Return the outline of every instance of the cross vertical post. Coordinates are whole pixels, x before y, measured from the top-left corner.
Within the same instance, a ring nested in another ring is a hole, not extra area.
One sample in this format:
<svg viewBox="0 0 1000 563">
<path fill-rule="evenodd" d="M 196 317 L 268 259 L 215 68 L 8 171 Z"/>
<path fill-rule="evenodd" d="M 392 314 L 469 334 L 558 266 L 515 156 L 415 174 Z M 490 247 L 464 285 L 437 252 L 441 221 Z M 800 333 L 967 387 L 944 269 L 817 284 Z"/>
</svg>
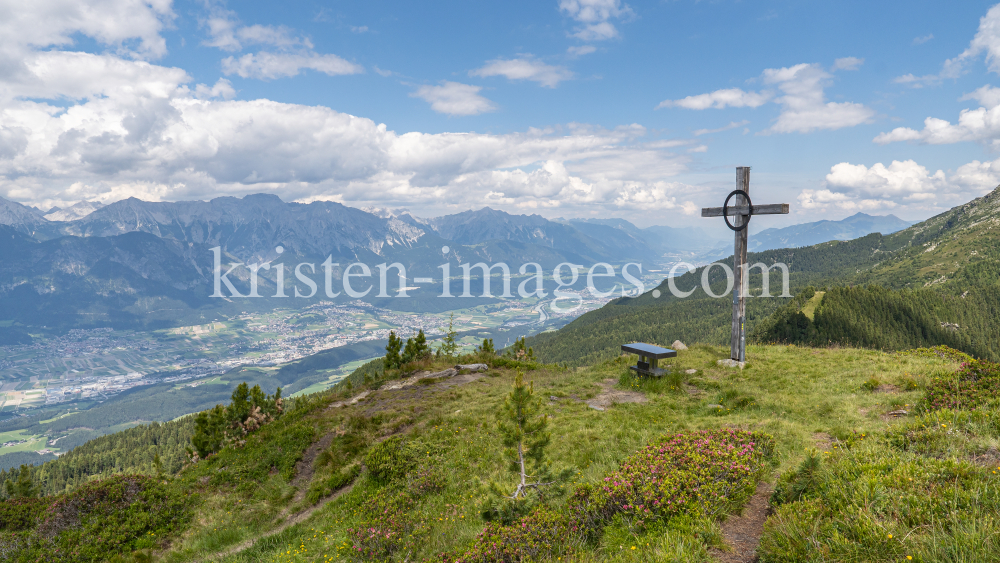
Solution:
<svg viewBox="0 0 1000 563">
<path fill-rule="evenodd" d="M 743 228 L 735 232 L 734 256 L 733 317 L 733 324 L 731 332 L 731 359 L 741 362 L 745 362 L 745 327 L 746 295 L 748 291 L 746 260 L 747 256 L 748 228 Z M 736 189 L 741 190 L 749 195 L 750 183 L 750 167 L 736 167 L 737 174 Z M 741 227 L 749 221 L 749 217 L 738 213 L 734 218 L 734 226 Z M 746 206 L 750 203 L 741 195 L 736 195 L 734 199 L 735 206 L 740 207 Z"/>
<path fill-rule="evenodd" d="M 748 237 L 748 223 L 753 215 L 789 214 L 789 204 L 777 204 L 755 205 L 750 200 L 749 188 L 750 167 L 737 167 L 737 185 L 735 190 L 729 194 L 722 207 L 702 209 L 702 217 L 723 217 L 728 227 L 735 232 L 735 238 L 733 260 L 733 314 L 731 332 L 731 359 L 741 364 L 746 361 L 746 298 L 749 292 L 747 259 Z M 734 216 L 733 222 L 729 222 L 729 216 Z M 763 275 L 769 275 L 766 270 Z M 732 198 L 734 203 L 729 205 Z"/>
</svg>

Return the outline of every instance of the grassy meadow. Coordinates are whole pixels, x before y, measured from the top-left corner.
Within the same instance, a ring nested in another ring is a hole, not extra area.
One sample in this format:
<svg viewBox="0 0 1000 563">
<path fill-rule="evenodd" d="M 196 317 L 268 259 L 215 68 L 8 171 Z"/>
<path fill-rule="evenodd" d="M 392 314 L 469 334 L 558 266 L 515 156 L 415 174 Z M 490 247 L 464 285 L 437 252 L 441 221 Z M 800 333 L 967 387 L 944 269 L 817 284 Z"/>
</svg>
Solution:
<svg viewBox="0 0 1000 563">
<path fill-rule="evenodd" d="M 79 526 L 108 530 L 73 544 L 77 559 L 106 560 L 114 552 L 118 561 L 737 561 L 725 523 L 755 496 L 771 506 L 758 533 L 760 561 L 996 561 L 1000 552 L 1000 414 L 995 383 L 969 384 L 956 376 L 962 355 L 928 352 L 891 353 L 838 347 L 750 346 L 745 370 L 718 366 L 729 350 L 698 344 L 669 361 L 671 369 L 662 379 L 635 379 L 626 365 L 635 358 L 624 357 L 581 369 L 521 362 L 552 436 L 547 452 L 553 471 L 567 470 L 568 481 L 546 488 L 541 503 L 512 523 L 484 522 L 481 512 L 491 484 L 512 492 L 516 480 L 504 456 L 495 415 L 510 392 L 516 371 L 496 366 L 483 374 L 402 381 L 396 378 L 349 390 L 346 385 L 290 401 L 285 414 L 247 437 L 243 447 L 224 449 L 172 476 L 119 485 L 121 504 L 100 504 Z M 610 490 L 667 458 L 663 480 L 674 484 L 674 509 L 653 511 L 598 502 Z M 13 562 L 46 559 L 67 531 L 41 542 L 29 525 L 0 524 L 0 546 Z M 45 504 L 1 503 L 0 520 L 28 522 Z M 147 520 L 130 516 L 142 494 L 171 509 Z M 706 483 L 703 469 L 721 460 L 739 460 Z M 650 461 L 669 444 L 690 464 L 670 465 L 669 456 Z M 733 445 L 757 445 L 745 464 L 732 455 Z M 455 362 L 427 360 L 421 368 L 435 372 Z M 70 492 L 60 503 L 79 507 L 82 497 Z M 395 467 L 390 478 L 377 467 Z"/>
<path fill-rule="evenodd" d="M 557 509 L 565 505 L 578 484 L 599 483 L 626 458 L 660 436 L 697 430 L 735 428 L 765 432 L 774 438 L 774 448 L 762 480 L 774 485 L 775 512 L 766 525 L 761 547 L 762 561 L 984 561 L 983 548 L 994 544 L 999 459 L 985 463 L 997 448 L 998 427 L 992 411 L 920 413 L 926 386 L 936 378 L 948 378 L 958 369 L 957 361 L 932 355 L 892 354 L 863 350 L 762 346 L 749 349 L 750 363 L 743 370 L 715 365 L 727 352 L 721 348 L 696 345 L 673 360 L 671 375 L 658 380 L 636 379 L 626 372 L 626 358 L 587 368 L 543 367 L 525 372 L 549 419 L 552 466 L 574 470 L 562 494 L 550 494 L 547 503 Z M 413 542 L 401 548 L 411 560 L 458 560 L 485 527 L 478 510 L 490 481 L 513 486 L 495 428 L 495 412 L 512 387 L 513 371 L 499 368 L 479 377 L 462 376 L 394 390 L 376 390 L 354 405 L 330 409 L 329 405 L 358 392 L 320 395 L 255 435 L 242 450 L 227 450 L 184 471 L 173 483 L 199 492 L 194 525 L 155 554 L 164 561 L 305 561 L 361 560 L 349 531 L 370 524 L 372 499 L 397 495 L 408 501 L 393 514 Z M 712 561 L 727 549 L 719 518 L 683 518 L 640 524 L 616 516 L 598 536 L 574 540 L 551 559 L 626 561 Z M 353 476 L 347 468 L 359 464 L 365 451 L 390 435 L 402 435 L 418 455 L 410 477 L 390 485 L 362 470 L 352 483 L 312 513 L 312 500 L 326 497 Z M 298 513 L 309 516 L 287 528 L 281 525 Z M 303 479 L 303 454 L 309 463 L 309 482 Z M 430 493 L 414 495 L 421 482 Z M 600 411 L 587 403 L 607 405 Z"/>
</svg>

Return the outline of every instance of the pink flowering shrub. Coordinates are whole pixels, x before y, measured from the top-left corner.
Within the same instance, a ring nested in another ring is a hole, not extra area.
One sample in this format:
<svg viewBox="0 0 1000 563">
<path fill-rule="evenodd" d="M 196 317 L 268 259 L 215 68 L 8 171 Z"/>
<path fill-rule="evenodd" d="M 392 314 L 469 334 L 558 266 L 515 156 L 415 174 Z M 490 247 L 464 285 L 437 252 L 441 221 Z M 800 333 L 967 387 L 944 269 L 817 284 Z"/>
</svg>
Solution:
<svg viewBox="0 0 1000 563">
<path fill-rule="evenodd" d="M 543 506 L 507 525 L 503 525 L 498 522 L 490 522 L 477 537 L 473 546 L 463 556 L 456 558 L 442 557 L 446 562 L 463 563 L 517 563 L 542 559 L 547 556 L 570 553 L 570 543 L 573 537 L 572 524 L 566 515 Z"/>
<path fill-rule="evenodd" d="M 742 505 L 753 493 L 760 476 L 773 449 L 773 438 L 763 433 L 728 428 L 715 430 L 680 433 L 663 437 L 622 461 L 619 467 L 595 487 L 579 487 L 570 502 L 570 509 L 581 528 L 589 533 L 618 514 L 634 520 L 639 525 L 648 520 L 666 520 L 677 515 L 714 517 Z"/>
<path fill-rule="evenodd" d="M 952 376 L 935 378 L 927 387 L 926 400 L 928 407 L 933 410 L 946 408 L 955 409 L 973 410 L 997 399 L 1000 395 L 1000 364 L 983 360 L 974 360 L 962 364 L 959 370 Z"/>
<path fill-rule="evenodd" d="M 347 529 L 350 558 L 359 561 L 384 561 L 397 556 L 404 560 L 410 559 L 419 544 L 420 537 L 425 528 L 424 523 L 415 519 L 409 511 L 412 503 L 408 495 L 383 489 L 367 500 L 361 508 L 366 518 L 359 527 Z"/>
<path fill-rule="evenodd" d="M 489 523 L 476 539 L 472 547 L 464 555 L 441 555 L 442 563 L 522 563 L 571 552 L 572 546 L 588 538 L 595 539 L 617 515 L 641 527 L 654 521 L 665 521 L 675 516 L 714 517 L 741 506 L 754 492 L 759 479 L 765 471 L 774 446 L 773 438 L 765 433 L 726 428 L 717 430 L 687 432 L 664 436 L 622 461 L 618 468 L 599 483 L 577 486 L 564 511 L 556 512 L 544 506 L 506 526 Z"/>
</svg>

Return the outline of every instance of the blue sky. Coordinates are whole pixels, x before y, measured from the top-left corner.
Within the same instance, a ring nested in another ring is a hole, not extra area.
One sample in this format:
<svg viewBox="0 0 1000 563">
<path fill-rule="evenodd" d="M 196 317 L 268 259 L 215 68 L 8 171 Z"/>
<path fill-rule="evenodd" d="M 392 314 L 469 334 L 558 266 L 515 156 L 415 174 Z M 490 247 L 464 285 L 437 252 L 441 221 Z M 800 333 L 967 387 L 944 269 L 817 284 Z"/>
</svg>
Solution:
<svg viewBox="0 0 1000 563">
<path fill-rule="evenodd" d="M 1000 9 L 987 2 L 623 2 L 619 0 L 547 0 L 531 2 L 171 2 L 167 0 L 50 1 L 34 3 L 0 1 L 7 16 L 0 24 L 0 195 L 44 207 L 86 199 L 110 202 L 127 196 L 176 201 L 268 191 L 298 202 L 329 198 L 349 205 L 411 209 L 416 215 L 437 215 L 485 206 L 552 217 L 623 217 L 639 224 L 701 225 L 698 207 L 718 204 L 732 187 L 737 165 L 751 165 L 754 201 L 792 203 L 792 216 L 760 220 L 758 228 L 850 215 L 859 211 L 920 220 L 989 191 L 999 183 L 1000 89 L 993 91 L 1000 68 Z"/>
</svg>

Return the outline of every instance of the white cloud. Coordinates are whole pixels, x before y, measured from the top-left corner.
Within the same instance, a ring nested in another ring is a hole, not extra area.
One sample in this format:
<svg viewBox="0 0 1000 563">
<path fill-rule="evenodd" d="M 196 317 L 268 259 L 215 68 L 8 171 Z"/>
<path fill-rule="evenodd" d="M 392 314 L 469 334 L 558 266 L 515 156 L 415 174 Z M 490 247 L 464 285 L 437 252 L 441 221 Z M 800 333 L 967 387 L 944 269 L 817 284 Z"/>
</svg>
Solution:
<svg viewBox="0 0 1000 563">
<path fill-rule="evenodd" d="M 931 86 L 940 83 L 941 77 L 937 75 L 932 75 L 916 76 L 912 74 L 906 74 L 893 79 L 894 83 L 906 85 L 915 88 L 922 88 L 925 86 Z"/>
<path fill-rule="evenodd" d="M 942 170 L 931 172 L 925 167 L 912 160 L 894 161 L 888 166 L 878 162 L 870 167 L 844 162 L 834 165 L 826 176 L 823 189 L 804 189 L 797 198 L 802 208 L 817 211 L 832 209 L 848 211 L 862 211 L 883 210 L 904 207 L 932 212 L 943 210 L 963 201 L 988 193 L 1000 183 L 1000 159 L 992 162 L 973 161 L 960 167 L 950 177 Z"/>
<path fill-rule="evenodd" d="M 837 129 L 870 122 L 876 113 L 862 104 L 847 102 L 826 102 L 824 92 L 833 77 L 819 65 L 803 63 L 792 67 L 764 70 L 762 78 L 765 84 L 777 87 L 784 95 L 776 96 L 773 91 L 748 92 L 738 88 L 725 89 L 675 100 L 665 100 L 655 108 L 674 107 L 699 110 L 712 108 L 741 107 L 757 108 L 771 101 L 782 106 L 782 110 L 775 123 L 766 132 L 771 133 L 808 132 L 819 129 Z M 847 70 L 856 68 L 864 61 L 854 58 L 837 59 L 836 68 Z"/>
<path fill-rule="evenodd" d="M 250 45 L 265 45 L 273 49 L 224 58 L 221 62 L 223 72 L 227 75 L 236 74 L 243 78 L 270 80 L 298 75 L 302 70 L 310 69 L 332 76 L 354 74 L 365 72 L 362 66 L 349 62 L 334 54 L 322 54 L 315 52 L 313 44 L 309 38 L 298 34 L 295 30 L 285 26 L 259 25 L 241 26 L 234 12 L 216 8 L 211 9 L 211 15 L 203 23 L 208 29 L 210 37 L 203 44 L 231 52 L 238 52 Z M 359 33 L 367 31 L 365 27 L 351 29 Z"/>
<path fill-rule="evenodd" d="M 894 82 L 916 88 L 937 84 L 943 79 L 955 79 L 965 73 L 967 64 L 985 52 L 987 65 L 990 71 L 1000 73 L 1000 3 L 987 10 L 987 14 L 982 17 L 976 34 L 966 49 L 955 57 L 945 61 L 939 74 L 919 76 L 908 74 L 896 78 Z M 933 38 L 932 34 L 927 36 L 915 38 L 913 44 L 921 44 Z"/>
<path fill-rule="evenodd" d="M 864 58 L 850 57 L 836 59 L 833 66 L 833 70 L 857 70 L 864 62 Z"/>
<path fill-rule="evenodd" d="M 646 139 L 646 129 L 633 123 L 610 130 L 578 124 L 504 134 L 395 132 L 385 125 L 323 107 L 281 103 L 264 99 L 236 101 L 233 85 L 223 77 L 213 85 L 195 83 L 185 71 L 131 59 L 142 50 L 153 54 L 158 38 L 170 4 L 152 2 L 143 17 L 132 16 L 127 8 L 139 4 L 122 2 L 95 25 L 118 26 L 100 36 L 115 53 L 95 54 L 59 50 L 81 31 L 55 17 L 37 20 L 35 34 L 0 34 L 0 56 L 16 55 L 16 66 L 0 66 L 0 196 L 48 207 L 83 200 L 109 202 L 133 196 L 148 200 L 204 199 L 269 191 L 291 201 L 334 200 L 357 206 L 369 204 L 417 207 L 442 212 L 499 201 L 512 210 L 559 206 L 573 213 L 625 208 L 695 210 L 683 196 L 692 187 L 666 180 L 688 171 L 690 141 Z M 287 76 L 306 67 L 335 73 L 361 70 L 341 59 L 302 52 L 309 44 L 283 28 L 261 27 L 243 33 L 237 24 L 231 34 L 241 49 L 251 41 L 272 46 L 265 53 L 233 54 L 230 71 L 256 77 Z M 483 107 L 478 87 L 445 82 L 425 92 L 440 109 L 455 113 Z M 567 70 L 537 63 L 530 72 L 496 68 L 498 74 L 553 85 L 569 77 Z M 137 22 L 130 32 L 115 19 L 116 14 Z M 67 2 L 66 13 L 86 14 Z M 46 21 L 57 27 L 56 33 L 44 27 Z M 43 44 L 44 36 L 62 39 Z"/>
<path fill-rule="evenodd" d="M 527 80 L 534 81 L 545 87 L 554 88 L 562 81 L 572 78 L 573 74 L 567 68 L 545 64 L 529 55 L 513 59 L 496 59 L 488 62 L 481 68 L 471 71 L 469 75 L 482 77 L 503 76 L 511 80 Z"/>
<path fill-rule="evenodd" d="M 929 41 L 934 38 L 934 34 L 927 34 L 929 35 L 915 37 L 913 40 L 913 45 L 920 45 Z"/>
<path fill-rule="evenodd" d="M 222 69 L 224 74 L 229 75 L 236 74 L 244 78 L 252 78 L 265 80 L 296 76 L 302 69 L 311 69 L 332 76 L 354 74 L 360 73 L 364 71 L 363 67 L 349 62 L 335 55 L 329 54 L 322 55 L 315 53 L 272 53 L 263 51 L 255 54 L 249 53 L 236 58 L 231 56 L 222 60 Z"/>
<path fill-rule="evenodd" d="M 736 128 L 743 127 L 749 124 L 750 120 L 743 120 L 738 122 L 734 121 L 725 126 L 714 129 L 699 129 L 692 132 L 696 136 L 701 136 L 701 135 L 718 133 Z"/>
<path fill-rule="evenodd" d="M 580 56 L 592 53 L 596 51 L 596 47 L 589 45 L 585 45 L 581 46 L 572 46 L 567 49 L 567 53 L 574 56 Z"/>
<path fill-rule="evenodd" d="M 764 82 L 776 86 L 785 94 L 773 100 L 782 105 L 781 114 L 769 131 L 778 133 L 799 132 L 803 133 L 819 129 L 828 129 L 833 130 L 869 122 L 873 119 L 875 112 L 862 104 L 847 102 L 825 102 L 824 89 L 829 85 L 831 76 L 817 64 L 800 64 L 792 67 L 777 69 L 765 69 L 763 76 Z"/>
<path fill-rule="evenodd" d="M 479 94 L 481 87 L 446 81 L 439 86 L 433 86 L 425 85 L 418 88 L 411 96 L 418 97 L 430 103 L 433 110 L 437 112 L 452 115 L 475 115 L 496 110 L 494 103 Z"/>
<path fill-rule="evenodd" d="M 212 9 L 210 15 L 201 24 L 208 29 L 209 38 L 201 43 L 205 45 L 218 48 L 227 51 L 233 52 L 241 50 L 242 46 L 235 34 L 239 24 L 235 12 L 221 9 L 216 7 Z"/>
<path fill-rule="evenodd" d="M 619 35 L 617 28 L 611 23 L 611 19 L 622 19 L 632 17 L 634 13 L 630 7 L 619 0 L 560 0 L 559 5 L 560 10 L 583 25 L 577 28 L 571 35 L 584 41 L 595 41 L 611 39 Z"/>
<path fill-rule="evenodd" d="M 170 0 L 106 0 L 99 2 L 87 2 L 80 0 L 56 0 L 20 2 L 5 0 L 0 5 L 0 41 L 7 56 L 14 56 L 27 48 L 65 47 L 74 44 L 74 34 L 90 37 L 102 44 L 116 47 L 120 54 L 141 58 L 157 58 L 166 54 L 166 43 L 160 33 L 174 18 Z"/>
<path fill-rule="evenodd" d="M 301 46 L 312 49 L 313 45 L 308 38 L 300 37 L 296 37 L 293 30 L 284 26 L 275 26 L 253 25 L 239 28 L 236 33 L 237 37 L 241 40 L 243 44 L 259 44 L 268 45 L 280 48 L 289 48 Z"/>
<path fill-rule="evenodd" d="M 366 26 L 351 26 L 351 30 L 352 32 L 360 34 L 365 33 L 369 31 L 369 28 Z"/>
<path fill-rule="evenodd" d="M 955 58 L 947 60 L 943 66 L 941 75 L 945 78 L 956 78 L 964 72 L 964 67 L 967 62 L 985 52 L 987 65 L 991 71 L 1000 73 L 1000 4 L 992 7 L 980 20 L 980 24 L 976 34 L 970 43 L 969 47 Z"/>
<path fill-rule="evenodd" d="M 768 91 L 758 92 L 747 92 L 737 88 L 719 90 L 709 93 L 691 96 L 676 100 L 666 100 L 657 105 L 655 109 L 671 107 L 679 107 L 687 109 L 701 110 L 710 108 L 721 109 L 728 107 L 747 107 L 756 108 L 766 103 L 773 97 L 773 93 Z"/>
<path fill-rule="evenodd" d="M 833 166 L 826 178 L 827 185 L 836 188 L 843 188 L 865 197 L 891 200 L 900 199 L 926 199 L 933 196 L 938 189 L 942 188 L 946 180 L 944 171 L 939 170 L 932 174 L 924 167 L 911 160 L 894 161 L 887 167 L 878 162 L 870 168 L 860 164 L 854 165 L 844 162 Z"/>
<path fill-rule="evenodd" d="M 980 142 L 993 147 L 1000 147 L 1000 93 L 1000 88 L 987 85 L 961 97 L 960 100 L 975 100 L 986 106 L 975 109 L 965 109 L 960 112 L 958 122 L 954 124 L 942 119 L 931 117 L 925 119 L 923 129 L 919 131 L 911 128 L 903 127 L 896 128 L 887 133 L 881 133 L 872 140 L 879 145 L 903 141 L 917 141 L 928 144 L 949 144 L 967 141 Z"/>
<path fill-rule="evenodd" d="M 970 93 L 966 94 L 959 98 L 959 101 L 974 100 L 978 101 L 981 105 L 987 108 L 993 108 L 1000 105 L 1000 88 L 994 87 L 990 85 L 985 85 Z"/>
<path fill-rule="evenodd" d="M 212 87 L 202 84 L 197 85 L 194 92 L 194 96 L 199 99 L 223 98 L 227 100 L 235 97 L 236 92 L 229 81 L 221 77 Z"/>
</svg>

